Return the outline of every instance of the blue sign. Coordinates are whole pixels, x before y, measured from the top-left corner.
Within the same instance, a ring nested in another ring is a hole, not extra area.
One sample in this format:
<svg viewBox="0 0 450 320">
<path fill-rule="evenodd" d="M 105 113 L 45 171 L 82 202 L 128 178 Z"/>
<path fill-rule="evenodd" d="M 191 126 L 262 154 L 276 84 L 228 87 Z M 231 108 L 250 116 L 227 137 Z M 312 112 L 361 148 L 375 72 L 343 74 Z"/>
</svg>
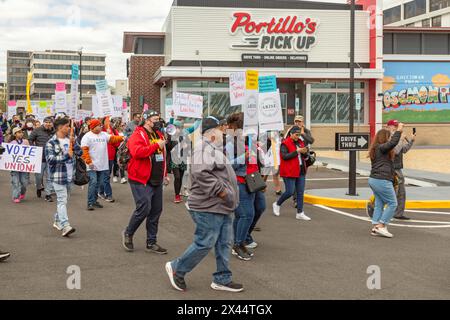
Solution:
<svg viewBox="0 0 450 320">
<path fill-rule="evenodd" d="M 109 87 L 108 88 L 108 84 L 106 80 L 98 80 L 100 81 L 96 81 L 96 91 L 99 92 L 103 92 L 107 91 Z"/>
<path fill-rule="evenodd" d="M 260 76 L 259 79 L 259 92 L 261 93 L 276 92 L 277 90 L 277 83 L 275 74 L 270 76 Z"/>
<path fill-rule="evenodd" d="M 450 62 L 384 62 L 383 66 L 385 70 L 383 82 L 383 122 L 394 119 L 404 122 L 428 123 L 443 122 L 450 122 Z"/>
<path fill-rule="evenodd" d="M 72 72 L 71 79 L 74 80 L 79 80 L 79 65 L 73 64 L 72 65 Z"/>
</svg>

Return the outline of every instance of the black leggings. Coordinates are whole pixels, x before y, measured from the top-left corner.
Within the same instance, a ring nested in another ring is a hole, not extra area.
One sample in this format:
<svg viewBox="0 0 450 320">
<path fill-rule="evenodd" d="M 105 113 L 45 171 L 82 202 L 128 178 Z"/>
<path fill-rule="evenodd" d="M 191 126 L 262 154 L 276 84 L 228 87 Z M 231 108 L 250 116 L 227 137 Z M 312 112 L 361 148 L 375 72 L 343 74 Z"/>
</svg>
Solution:
<svg viewBox="0 0 450 320">
<path fill-rule="evenodd" d="M 185 171 L 180 169 L 181 168 L 173 168 L 172 170 L 174 177 L 174 181 L 175 195 L 180 195 L 181 188 L 182 186 L 182 182 L 184 174 Z"/>
<path fill-rule="evenodd" d="M 118 162 L 118 160 L 116 159 L 113 164 L 113 176 L 115 177 L 119 177 L 124 178 L 125 176 L 125 171 L 124 169 L 119 167 Z M 120 172 L 120 177 L 119 175 Z"/>
</svg>

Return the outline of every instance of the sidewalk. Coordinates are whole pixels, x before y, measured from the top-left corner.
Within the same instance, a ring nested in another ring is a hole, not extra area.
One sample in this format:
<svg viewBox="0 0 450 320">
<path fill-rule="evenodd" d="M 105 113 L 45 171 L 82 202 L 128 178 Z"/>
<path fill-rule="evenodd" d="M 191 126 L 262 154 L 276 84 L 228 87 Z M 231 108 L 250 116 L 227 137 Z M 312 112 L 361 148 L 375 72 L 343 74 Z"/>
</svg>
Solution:
<svg viewBox="0 0 450 320">
<path fill-rule="evenodd" d="M 361 188 L 357 189 L 358 196 L 350 196 L 346 194 L 349 189 L 343 188 L 332 188 L 330 189 L 314 189 L 305 191 L 305 202 L 311 204 L 316 204 L 338 208 L 364 209 L 372 193 L 371 188 Z M 406 190 L 407 197 L 406 206 L 407 209 L 446 209 L 450 208 L 450 187 L 440 186 L 442 187 L 407 187 Z"/>
<path fill-rule="evenodd" d="M 427 187 L 450 186 L 450 174 L 439 172 L 433 172 L 414 169 L 402 169 L 405 176 L 406 184 L 421 187 Z M 345 159 L 329 158 L 320 156 L 320 151 L 318 151 L 317 161 L 324 166 L 329 169 L 339 170 L 345 172 L 349 172 L 349 161 Z M 369 176 L 370 174 L 371 167 L 370 163 L 358 161 L 357 164 L 357 173 L 363 176 Z M 430 160 L 429 166 L 440 166 L 446 164 L 440 163 L 435 163 Z"/>
</svg>

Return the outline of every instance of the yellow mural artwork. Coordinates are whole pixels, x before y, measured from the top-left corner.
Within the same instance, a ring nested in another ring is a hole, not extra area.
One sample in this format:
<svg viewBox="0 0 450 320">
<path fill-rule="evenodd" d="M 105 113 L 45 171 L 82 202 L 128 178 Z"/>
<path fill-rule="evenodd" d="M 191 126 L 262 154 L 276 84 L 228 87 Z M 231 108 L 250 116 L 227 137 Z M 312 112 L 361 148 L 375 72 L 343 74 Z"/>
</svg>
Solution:
<svg viewBox="0 0 450 320">
<path fill-rule="evenodd" d="M 383 79 L 383 84 L 382 88 L 383 92 L 391 90 L 395 87 L 396 82 L 394 77 L 385 76 Z"/>
<path fill-rule="evenodd" d="M 450 77 L 447 75 L 442 74 L 438 74 L 432 77 L 432 83 L 437 87 L 442 87 L 449 86 L 450 84 Z"/>
</svg>

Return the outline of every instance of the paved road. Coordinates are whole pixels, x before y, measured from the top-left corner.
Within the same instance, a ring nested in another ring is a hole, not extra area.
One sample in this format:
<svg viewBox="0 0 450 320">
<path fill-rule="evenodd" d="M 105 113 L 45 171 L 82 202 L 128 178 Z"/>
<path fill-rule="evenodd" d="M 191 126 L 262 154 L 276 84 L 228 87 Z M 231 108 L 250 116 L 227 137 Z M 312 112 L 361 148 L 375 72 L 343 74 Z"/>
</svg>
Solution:
<svg viewBox="0 0 450 320">
<path fill-rule="evenodd" d="M 62 238 L 51 226 L 55 203 L 51 204 L 35 198 L 34 187 L 30 187 L 29 198 L 18 206 L 10 201 L 9 175 L 3 171 L 0 175 L 0 246 L 12 251 L 13 255 L 8 262 L 0 264 L 0 299 L 407 299 L 450 299 L 450 228 L 430 228 L 426 227 L 450 225 L 450 211 L 439 214 L 427 213 L 409 213 L 414 219 L 441 222 L 441 224 L 409 223 L 420 227 L 391 226 L 390 231 L 396 235 L 393 239 L 376 238 L 369 235 L 369 223 L 357 218 L 364 217 L 364 212 L 356 210 L 342 210 L 345 212 L 332 212 L 324 208 L 306 205 L 306 213 L 314 219 L 310 222 L 295 221 L 295 210 L 289 202 L 285 204 L 280 217 L 274 217 L 268 209 L 260 224 L 262 231 L 254 234 L 260 245 L 253 260 L 247 263 L 231 257 L 231 265 L 235 281 L 244 282 L 246 293 L 236 294 L 216 292 L 209 288 L 216 261 L 211 253 L 186 279 L 189 291 L 181 293 L 171 288 L 164 270 L 165 262 L 181 254 L 192 240 L 193 224 L 183 205 L 172 204 L 173 190 L 170 186 L 165 193 L 165 209 L 161 219 L 159 237 L 161 244 L 170 250 L 166 257 L 144 252 L 145 233 L 142 228 L 135 236 L 136 252 L 128 253 L 121 248 L 120 233 L 126 224 L 133 209 L 133 203 L 128 185 L 113 184 L 116 203 L 106 204 L 104 209 L 93 212 L 86 211 L 86 190 L 76 188 L 70 201 L 69 217 L 77 232 L 69 239 Z M 309 180 L 307 188 L 345 187 L 345 181 L 333 179 L 346 177 L 342 173 L 322 169 L 310 171 Z M 81 268 L 81 290 L 68 290 L 66 268 L 74 264 Z M 381 290 L 369 290 L 366 284 L 368 276 L 367 267 L 377 265 L 381 270 Z M 275 199 L 273 192 L 268 192 L 268 208 Z M 368 180 L 360 179 L 357 186 L 366 186 Z"/>
</svg>

